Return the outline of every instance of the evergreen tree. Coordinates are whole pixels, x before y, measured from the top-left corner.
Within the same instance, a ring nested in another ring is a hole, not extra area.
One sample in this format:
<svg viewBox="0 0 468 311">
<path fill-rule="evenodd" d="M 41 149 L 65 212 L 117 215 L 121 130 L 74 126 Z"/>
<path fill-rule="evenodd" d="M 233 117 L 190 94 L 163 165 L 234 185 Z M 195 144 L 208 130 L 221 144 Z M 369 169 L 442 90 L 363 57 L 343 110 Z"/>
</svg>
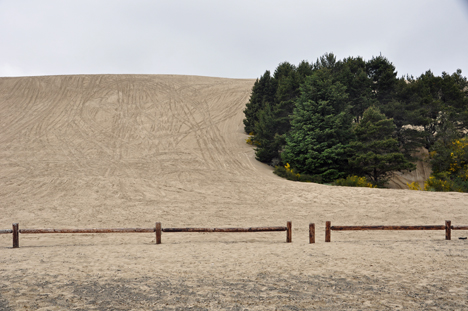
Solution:
<svg viewBox="0 0 468 311">
<path fill-rule="evenodd" d="M 344 86 L 340 83 L 333 80 L 330 70 L 325 68 L 314 72 L 311 76 L 307 77 L 300 89 L 301 95 L 297 100 L 291 122 L 292 127 L 290 133 L 286 137 L 286 144 L 282 155 L 283 161 L 301 173 L 321 176 L 323 182 L 329 182 L 346 175 L 347 161 L 346 147 L 352 135 L 351 130 L 351 122 L 352 118 L 346 101 L 347 97 Z"/>
<path fill-rule="evenodd" d="M 247 134 L 255 133 L 255 125 L 258 121 L 258 113 L 265 107 L 266 103 L 273 103 L 276 90 L 276 84 L 274 80 L 271 76 L 269 71 L 266 71 L 263 76 L 256 80 L 255 84 L 254 84 L 249 102 L 246 105 L 246 109 L 244 110 L 245 118 L 243 121 L 244 125 L 244 129 Z"/>
<path fill-rule="evenodd" d="M 314 66 L 306 61 L 302 61 L 297 67 L 296 71 L 300 77 L 301 83 L 305 80 L 306 77 L 312 74 L 314 70 Z"/>
<path fill-rule="evenodd" d="M 254 130 L 255 134 L 255 140 L 258 142 L 256 150 L 256 157 L 259 161 L 270 164 L 271 163 L 278 164 L 280 161 L 280 151 L 285 142 L 285 134 L 291 129 L 290 120 L 290 116 L 293 112 L 295 99 L 299 96 L 299 87 L 306 75 L 312 71 L 312 66 L 306 62 L 302 62 L 298 68 L 289 63 L 285 62 L 279 65 L 275 71 L 274 78 L 276 85 L 276 93 L 274 98 L 274 102 L 268 104 L 256 115 L 259 117 Z"/>
<path fill-rule="evenodd" d="M 337 64 L 336 57 L 333 53 L 325 53 L 324 55 L 317 59 L 316 63 L 314 64 L 314 68 L 318 70 L 321 69 L 326 68 L 332 70 L 336 67 Z"/>
<path fill-rule="evenodd" d="M 363 117 L 360 123 L 355 125 L 354 130 L 356 141 L 350 143 L 350 149 L 353 154 L 349 159 L 350 164 L 358 175 L 365 176 L 376 185 L 382 186 L 387 180 L 390 173 L 394 171 L 411 170 L 415 169 L 415 165 L 409 162 L 399 150 L 397 141 L 391 136 L 395 130 L 395 126 L 392 119 L 388 119 L 380 112 L 378 108 L 371 106 L 364 112 Z"/>
<path fill-rule="evenodd" d="M 374 57 L 366 63 L 366 69 L 368 76 L 372 82 L 371 87 L 372 91 L 379 102 L 381 107 L 383 107 L 393 99 L 395 94 L 395 90 L 397 83 L 397 73 L 392 63 L 382 56 Z M 384 114 L 386 109 L 383 109 Z"/>
<path fill-rule="evenodd" d="M 411 98 L 411 102 L 407 103 L 407 107 L 414 106 L 416 115 L 411 124 L 422 127 L 424 131 L 424 147 L 430 149 L 436 140 L 436 129 L 440 113 L 443 109 L 443 103 L 439 97 L 440 91 L 441 81 L 440 77 L 435 77 L 431 71 L 427 71 L 415 80 L 410 81 L 407 88 Z M 406 117 L 410 117 L 409 113 Z"/>
<path fill-rule="evenodd" d="M 468 130 L 468 79 L 460 74 L 463 72 L 459 69 L 451 75 L 445 72 L 442 73 L 442 78 L 440 90 L 440 98 L 443 104 L 445 111 L 448 115 L 449 122 L 453 123 L 459 132 L 464 132 L 465 134 Z"/>
<path fill-rule="evenodd" d="M 417 78 L 409 77 L 399 79 L 392 63 L 382 56 L 375 57 L 366 62 L 360 57 L 350 57 L 338 62 L 333 53 L 326 53 L 313 64 L 303 61 L 297 67 L 287 62 L 280 63 L 271 77 L 269 70 L 255 82 L 249 102 L 246 107 L 244 124 L 246 133 L 253 133 L 257 160 L 276 165 L 283 160 L 298 172 L 315 175 L 327 183 L 352 171 L 347 163 L 353 163 L 355 171 L 368 176 L 376 183 L 382 183 L 388 175 L 389 170 L 411 168 L 411 164 L 400 158 L 403 153 L 405 160 L 414 161 L 415 152 L 422 146 L 442 154 L 441 150 L 468 131 L 468 80 L 461 75 L 461 69 L 451 75 L 444 72 L 441 77 L 436 77 L 429 71 Z M 364 137 L 360 128 L 385 133 L 384 138 Z M 358 141 L 347 147 L 354 132 L 350 130 L 350 123 L 354 121 Z M 367 122 L 363 120 L 365 110 L 375 106 L 367 114 Z M 351 149 L 355 153 L 348 162 Z M 372 175 L 367 167 L 373 167 Z"/>
<path fill-rule="evenodd" d="M 399 96 L 405 103 L 404 109 L 397 109 L 400 107 L 389 106 L 390 113 L 386 113 L 387 116 L 392 116 L 397 126 L 399 126 L 399 120 L 404 124 L 409 124 L 415 127 L 422 127 L 423 131 L 418 133 L 424 140 L 423 145 L 428 149 L 432 149 L 437 140 L 442 139 L 449 141 L 457 137 L 456 132 L 462 133 L 468 130 L 468 83 L 465 78 L 461 76 L 461 72 L 459 69 L 456 73 L 450 75 L 444 72 L 441 77 L 436 76 L 429 70 L 416 79 L 408 79 L 404 92 L 400 92 Z M 397 114 L 402 115 L 399 119 Z"/>
<path fill-rule="evenodd" d="M 424 113 L 418 103 L 414 101 L 413 91 L 414 85 L 412 78 L 408 77 L 406 79 L 402 78 L 397 80 L 394 94 L 392 95 L 392 99 L 383 106 L 378 104 L 374 106 L 380 106 L 380 111 L 384 113 L 387 118 L 392 119 L 395 126 L 395 130 L 393 136 L 398 142 L 398 146 L 407 159 L 411 161 L 415 160 L 414 153 L 421 147 L 425 145 L 425 139 L 426 135 L 424 131 L 421 131 L 421 128 L 428 124 L 428 118 L 424 117 Z"/>
<path fill-rule="evenodd" d="M 271 164 L 275 158 L 279 159 L 279 151 L 284 143 L 283 137 L 280 132 L 281 127 L 284 126 L 285 120 L 278 117 L 277 107 L 267 103 L 264 109 L 259 112 L 259 119 L 255 127 L 255 139 L 257 147 L 255 148 L 256 159 L 261 162 Z M 289 126 L 289 119 L 287 122 Z"/>
<path fill-rule="evenodd" d="M 338 72 L 335 74 L 339 82 L 346 86 L 346 90 L 348 94 L 348 102 L 351 107 L 350 111 L 354 118 L 354 122 L 358 123 L 364 112 L 369 106 L 377 104 L 377 100 L 372 92 L 372 81 L 368 76 L 366 70 L 366 62 L 360 57 L 354 58 L 350 57 L 343 60 Z"/>
</svg>

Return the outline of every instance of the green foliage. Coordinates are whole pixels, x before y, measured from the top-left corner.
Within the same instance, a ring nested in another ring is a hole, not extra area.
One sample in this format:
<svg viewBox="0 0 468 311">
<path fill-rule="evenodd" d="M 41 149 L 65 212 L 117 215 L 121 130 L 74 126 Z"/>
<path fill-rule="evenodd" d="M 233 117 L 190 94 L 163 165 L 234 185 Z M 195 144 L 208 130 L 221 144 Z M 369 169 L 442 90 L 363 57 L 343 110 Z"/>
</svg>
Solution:
<svg viewBox="0 0 468 311">
<path fill-rule="evenodd" d="M 354 175 L 352 176 L 347 176 L 349 177 L 339 179 L 333 182 L 333 185 L 338 186 L 359 187 L 365 187 L 374 188 L 378 187 L 375 185 L 365 177 L 361 177 Z"/>
<path fill-rule="evenodd" d="M 253 132 L 249 133 L 250 136 L 246 139 L 246 143 L 250 145 L 255 145 L 256 147 L 259 143 L 259 142 L 255 140 L 255 137 Z"/>
<path fill-rule="evenodd" d="M 286 139 L 286 143 L 282 156 L 284 162 L 289 163 L 300 171 L 312 175 L 321 175 L 324 182 L 330 182 L 346 175 L 347 160 L 346 147 L 352 135 L 351 130 L 351 116 L 348 112 L 349 108 L 346 101 L 347 97 L 344 85 L 334 80 L 329 70 L 325 68 L 314 72 L 311 76 L 307 77 L 301 88 L 301 94 L 297 100 L 291 123 L 292 127 Z"/>
<path fill-rule="evenodd" d="M 433 172 L 436 175 L 446 172 L 451 176 L 456 176 L 464 179 L 468 179 L 468 138 L 456 139 L 445 145 L 442 141 L 437 143 L 431 153 L 431 161 Z"/>
<path fill-rule="evenodd" d="M 356 141 L 351 142 L 349 146 L 353 155 L 349 158 L 349 162 L 355 171 L 371 180 L 373 184 L 380 185 L 385 184 L 388 179 L 390 173 L 394 171 L 411 170 L 415 169 L 415 165 L 407 161 L 404 156 L 399 150 L 397 141 L 392 137 L 395 127 L 392 120 L 387 118 L 380 112 L 378 108 L 371 106 L 364 112 L 363 117 L 360 123 L 355 125 L 354 130 L 356 137 Z"/>
<path fill-rule="evenodd" d="M 450 143 L 468 133 L 468 82 L 459 69 L 451 75 L 444 72 L 439 78 L 429 71 L 416 78 L 410 76 L 398 78 L 394 65 L 382 55 L 366 61 L 360 57 L 338 60 L 333 53 L 326 53 L 313 64 L 303 61 L 297 66 L 285 62 L 278 65 L 273 76 L 268 71 L 255 82 L 249 102 L 246 106 L 244 123 L 246 132 L 252 135 L 246 142 L 255 146 L 256 158 L 260 161 L 273 165 L 289 163 L 303 173 L 320 176 L 325 183 L 353 174 L 369 178 L 373 183 L 382 185 L 394 170 L 404 170 L 414 168 L 408 161 L 415 161 L 414 154 L 423 146 L 439 155 L 433 159 L 433 165 L 441 171 L 433 176 L 436 180 L 451 182 L 461 189 L 465 189 L 467 180 L 446 169 L 451 160 L 448 152 Z M 378 109 L 381 116 L 371 122 L 363 122 L 364 114 L 371 107 Z M 353 122 L 355 133 L 350 128 Z"/>
<path fill-rule="evenodd" d="M 256 159 L 265 163 L 273 163 L 273 161 L 280 159 L 280 152 L 285 142 L 285 135 L 291 129 L 290 116 L 293 112 L 295 105 L 295 100 L 300 93 L 299 88 L 304 79 L 313 72 L 313 66 L 303 60 L 297 67 L 287 62 L 279 64 L 272 79 L 272 83 L 275 87 L 275 93 L 272 100 L 268 102 L 264 101 L 262 107 L 256 113 L 256 120 L 254 124 L 255 141 L 258 142 L 256 150 Z"/>
<path fill-rule="evenodd" d="M 369 106 L 378 104 L 378 103 L 372 90 L 372 82 L 369 78 L 366 72 L 366 62 L 360 57 L 354 58 L 350 57 L 345 59 L 340 64 L 339 70 L 335 75 L 338 81 L 347 87 L 346 91 L 348 95 L 348 104 L 351 106 L 350 111 L 354 118 L 354 122 L 358 123 L 362 117 L 363 113 Z"/>
<path fill-rule="evenodd" d="M 296 173 L 293 168 L 292 170 L 289 164 L 284 165 L 286 166 L 275 166 L 275 168 L 274 173 L 279 176 L 285 178 L 289 180 L 296 181 L 306 182 L 321 183 L 322 179 L 320 175 L 314 175 L 302 174 Z"/>
<path fill-rule="evenodd" d="M 468 192 L 468 138 L 456 139 L 445 145 L 442 141 L 437 141 L 434 147 L 435 150 L 430 152 L 431 160 L 433 171 L 429 179 L 425 181 L 424 186 L 424 191 L 447 191 Z M 423 190 L 417 183 L 408 184 L 408 187 L 412 190 Z"/>
<path fill-rule="evenodd" d="M 314 68 L 318 70 L 326 68 L 327 69 L 331 70 L 335 68 L 337 64 L 336 57 L 333 53 L 325 53 L 323 56 L 319 57 L 314 65 Z"/>
<path fill-rule="evenodd" d="M 418 182 L 412 182 L 411 184 L 407 183 L 409 190 L 422 191 L 435 191 L 444 192 L 455 191 L 462 192 L 460 188 L 456 186 L 456 184 L 450 180 L 445 180 L 434 177 L 435 176 L 430 176 L 429 179 L 424 182 L 424 187 L 421 187 Z"/>
<path fill-rule="evenodd" d="M 408 76 L 407 83 L 401 84 L 398 93 L 398 97 L 400 102 L 399 106 L 391 105 L 383 111 L 387 116 L 394 118 L 396 126 L 400 129 L 407 125 L 411 125 L 415 127 L 421 127 L 423 131 L 419 132 L 419 136 L 409 136 L 406 140 L 401 140 L 401 145 L 408 150 L 408 145 L 416 143 L 424 146 L 428 149 L 432 149 L 436 142 L 442 140 L 446 143 L 460 136 L 460 133 L 468 131 L 468 84 L 467 79 L 461 76 L 461 70 L 457 70 L 457 72 L 451 75 L 444 72 L 441 77 L 434 76 L 432 72 L 428 71 L 416 79 Z"/>
<path fill-rule="evenodd" d="M 428 182 L 428 189 L 432 189 L 435 191 L 453 191 L 468 192 L 468 138 L 456 139 L 446 144 L 442 141 L 438 141 L 431 152 L 431 161 L 433 172 L 429 181 Z"/>
<path fill-rule="evenodd" d="M 265 107 L 266 103 L 272 103 L 274 100 L 274 95 L 276 91 L 276 87 L 275 82 L 271 77 L 269 71 L 266 71 L 255 83 L 253 87 L 249 103 L 246 104 L 246 109 L 244 110 L 245 118 L 243 121 L 245 127 L 244 128 L 246 133 L 250 133 L 255 131 L 255 125 L 258 121 L 258 112 L 262 110 Z"/>
<path fill-rule="evenodd" d="M 259 112 L 259 120 L 255 127 L 256 134 L 254 139 L 258 142 L 256 150 L 256 159 L 260 161 L 265 163 L 269 163 L 275 158 L 279 158 L 279 151 L 283 142 L 282 143 L 282 139 L 281 134 L 278 133 L 278 129 L 280 126 L 281 119 L 276 118 L 275 107 L 273 107 L 268 103 L 263 110 Z"/>
<path fill-rule="evenodd" d="M 459 190 L 456 186 L 453 181 L 449 180 L 440 179 L 433 176 L 430 176 L 428 180 L 425 182 L 424 186 L 424 190 L 427 191 L 438 191 L 442 192 L 455 191 L 459 191 Z"/>
<path fill-rule="evenodd" d="M 374 57 L 369 61 L 367 62 L 366 67 L 367 74 L 371 82 L 371 86 L 372 92 L 381 105 L 384 106 L 394 98 L 395 92 L 397 85 L 397 73 L 392 63 L 382 56 Z"/>
</svg>

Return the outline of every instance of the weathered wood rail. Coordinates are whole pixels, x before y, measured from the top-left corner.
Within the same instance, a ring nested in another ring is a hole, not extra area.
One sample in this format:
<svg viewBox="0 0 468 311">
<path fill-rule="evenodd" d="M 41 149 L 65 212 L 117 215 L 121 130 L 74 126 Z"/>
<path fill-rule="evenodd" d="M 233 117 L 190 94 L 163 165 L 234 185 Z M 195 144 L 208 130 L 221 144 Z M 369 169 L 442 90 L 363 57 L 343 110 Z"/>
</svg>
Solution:
<svg viewBox="0 0 468 311">
<path fill-rule="evenodd" d="M 92 233 L 156 233 L 156 244 L 161 244 L 161 233 L 164 232 L 170 233 L 181 232 L 263 232 L 282 231 L 286 231 L 286 243 L 292 243 L 292 224 L 289 220 L 285 227 L 280 226 L 274 227 L 260 227 L 238 228 L 162 228 L 161 223 L 157 222 L 153 228 L 99 228 L 77 229 L 19 229 L 19 223 L 12 224 L 13 229 L 4 230 L 0 230 L 0 234 L 12 234 L 13 238 L 13 248 L 19 248 L 19 234 L 69 234 Z"/>
<path fill-rule="evenodd" d="M 450 229 L 455 230 L 468 230 L 468 226 L 452 226 L 452 228 Z"/>
<path fill-rule="evenodd" d="M 155 228 L 108 228 L 110 229 L 104 228 L 92 228 L 88 229 L 20 229 L 18 233 L 27 234 L 36 234 L 57 233 L 146 233 L 155 232 Z"/>
<path fill-rule="evenodd" d="M 392 230 L 445 230 L 445 234 L 446 240 L 451 240 L 451 230 L 468 230 L 468 226 L 452 226 L 451 221 L 447 220 L 444 225 L 425 225 L 403 226 L 386 225 L 378 226 L 331 226 L 331 222 L 329 221 L 326 222 L 325 231 L 325 242 L 331 242 L 331 231 L 353 231 Z"/>
<path fill-rule="evenodd" d="M 291 244 L 292 240 L 292 222 L 288 220 L 286 227 L 279 226 L 275 227 L 260 227 L 238 228 L 161 228 L 160 222 L 156 224 L 156 244 L 161 244 L 161 232 L 173 233 L 180 232 L 197 232 L 204 233 L 227 232 L 265 232 L 282 231 L 286 231 L 286 242 Z"/>
</svg>

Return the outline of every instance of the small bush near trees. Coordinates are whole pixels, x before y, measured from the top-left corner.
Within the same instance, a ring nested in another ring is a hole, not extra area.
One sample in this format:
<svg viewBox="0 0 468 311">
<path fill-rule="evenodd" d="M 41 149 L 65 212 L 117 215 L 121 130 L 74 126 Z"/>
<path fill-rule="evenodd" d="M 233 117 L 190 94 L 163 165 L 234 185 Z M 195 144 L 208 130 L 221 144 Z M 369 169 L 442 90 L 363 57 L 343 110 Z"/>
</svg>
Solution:
<svg viewBox="0 0 468 311">
<path fill-rule="evenodd" d="M 441 191 L 451 191 L 468 192 L 468 137 L 458 139 L 454 139 L 446 144 L 442 141 L 436 143 L 434 149 L 430 154 L 433 171 L 428 181 L 426 181 L 425 186 L 426 190 Z"/>
<path fill-rule="evenodd" d="M 292 170 L 288 162 L 285 166 L 275 166 L 275 168 L 274 173 L 279 176 L 285 178 L 289 180 L 306 182 L 321 183 L 322 179 L 320 175 L 299 174 L 294 172 L 294 168 Z"/>
<path fill-rule="evenodd" d="M 458 191 L 460 190 L 456 187 L 455 183 L 450 180 L 444 180 L 437 178 L 433 176 L 430 176 L 428 180 L 425 182 L 424 186 L 424 190 L 427 191 L 441 191 L 445 192 L 452 191 Z"/>
<path fill-rule="evenodd" d="M 445 142 L 442 140 L 435 143 L 433 150 L 430 154 L 433 171 L 429 179 L 425 181 L 423 189 L 416 183 L 407 184 L 410 190 L 441 191 L 448 192 L 446 191 L 468 192 L 468 138 L 466 137 L 461 139 L 457 138 L 450 141 Z"/>
<path fill-rule="evenodd" d="M 245 140 L 247 144 L 252 145 L 256 145 L 256 146 L 260 144 L 255 140 L 255 137 L 253 132 L 252 132 L 248 134 L 251 135 Z"/>
<path fill-rule="evenodd" d="M 414 182 L 410 183 L 406 183 L 409 189 L 412 190 L 419 191 L 423 190 L 419 184 L 418 182 Z"/>
<path fill-rule="evenodd" d="M 378 186 L 373 184 L 365 177 L 360 177 L 355 175 L 353 176 L 347 176 L 349 177 L 339 179 L 334 182 L 333 185 L 338 186 L 360 187 L 378 188 L 376 187 Z"/>
</svg>

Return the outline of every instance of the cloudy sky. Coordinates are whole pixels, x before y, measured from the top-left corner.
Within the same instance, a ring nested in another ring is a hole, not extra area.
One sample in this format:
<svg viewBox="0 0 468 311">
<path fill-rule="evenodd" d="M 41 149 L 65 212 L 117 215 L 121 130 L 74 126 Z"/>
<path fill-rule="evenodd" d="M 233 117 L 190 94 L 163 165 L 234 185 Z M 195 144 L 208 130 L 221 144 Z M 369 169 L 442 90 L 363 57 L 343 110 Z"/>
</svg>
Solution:
<svg viewBox="0 0 468 311">
<path fill-rule="evenodd" d="M 257 78 L 267 70 L 273 71 L 280 62 L 287 61 L 296 65 L 302 60 L 313 62 L 326 52 L 332 52 L 340 59 L 350 56 L 361 56 L 367 60 L 381 53 L 395 65 L 399 76 L 408 74 L 417 76 L 430 69 L 438 76 L 444 71 L 451 73 L 461 68 L 464 76 L 468 76 L 468 0 L 388 0 L 331 0 L 327 1 L 305 0 L 241 0 L 231 1 L 209 0 L 26 0 L 0 0 L 0 76 L 58 75 L 67 74 L 181 74 L 236 78 Z"/>
</svg>

